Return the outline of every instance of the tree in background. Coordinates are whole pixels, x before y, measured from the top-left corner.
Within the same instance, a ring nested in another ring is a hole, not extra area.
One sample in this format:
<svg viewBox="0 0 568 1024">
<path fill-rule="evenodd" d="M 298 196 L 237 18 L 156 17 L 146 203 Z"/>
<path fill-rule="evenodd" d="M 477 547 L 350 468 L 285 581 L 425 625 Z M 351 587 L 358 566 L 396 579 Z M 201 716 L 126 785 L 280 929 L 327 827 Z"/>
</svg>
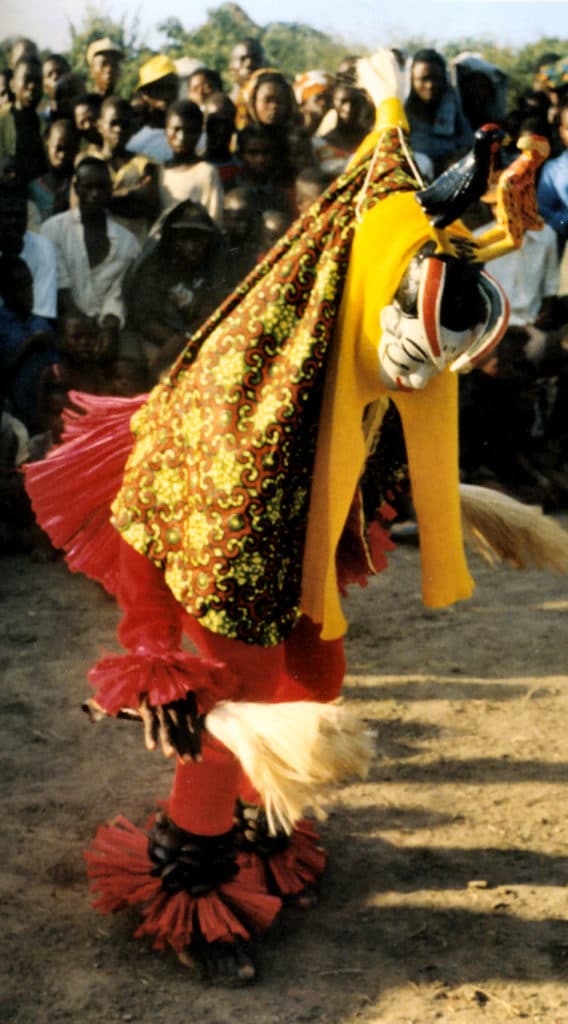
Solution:
<svg viewBox="0 0 568 1024">
<path fill-rule="evenodd" d="M 93 4 L 86 7 L 82 22 L 78 27 L 69 21 L 69 28 L 71 39 L 71 47 L 66 54 L 74 72 L 87 76 L 86 52 L 90 43 L 98 39 L 108 37 L 123 49 L 125 54 L 119 86 L 119 93 L 128 97 L 135 91 L 138 78 L 138 68 L 152 53 L 141 38 L 140 31 L 139 16 L 135 14 L 130 18 L 125 15 L 117 21 L 113 19 L 109 13 Z"/>
<path fill-rule="evenodd" d="M 260 42 L 269 65 L 280 69 L 291 78 L 298 72 L 315 67 L 335 69 L 341 60 L 352 49 L 343 42 L 304 24 L 278 22 L 270 23 L 263 28 L 256 24 L 237 3 L 226 3 L 215 9 L 209 10 L 207 22 L 194 31 L 187 31 L 178 18 L 171 18 L 157 27 L 165 37 L 165 52 L 175 58 L 185 55 L 195 57 L 225 76 L 231 52 L 236 42 L 244 38 L 254 38 Z"/>
<path fill-rule="evenodd" d="M 194 30 L 187 30 L 178 18 L 169 18 L 156 27 L 164 39 L 158 49 L 174 59 L 187 55 L 198 59 L 226 77 L 230 53 L 236 42 L 246 37 L 258 38 L 270 64 L 277 67 L 291 79 L 297 72 L 318 67 L 334 72 L 341 60 L 355 50 L 364 55 L 369 47 L 352 44 L 300 23 L 272 22 L 263 27 L 256 24 L 237 3 L 229 2 L 209 10 L 206 22 Z M 552 37 L 544 37 L 518 50 L 498 45 L 488 38 L 462 37 L 442 46 L 434 39 L 412 37 L 392 39 L 388 43 L 411 54 L 424 47 L 435 47 L 448 61 L 464 50 L 478 52 L 509 75 L 509 107 L 515 106 L 521 93 L 531 88 L 537 59 L 546 52 L 553 51 L 568 55 L 568 41 Z M 81 24 L 69 24 L 71 45 L 67 55 L 74 71 L 86 74 L 86 51 L 89 43 L 98 38 L 108 36 L 120 45 L 126 53 L 120 85 L 121 94 L 129 96 L 135 91 L 139 67 L 153 52 L 141 36 L 138 16 L 124 16 L 116 21 L 106 9 L 93 4 L 87 7 Z M 0 42 L 0 67 L 6 66 L 12 40 L 6 39 Z"/>
<path fill-rule="evenodd" d="M 226 72 L 232 48 L 239 39 L 250 37 L 261 40 L 263 32 L 249 17 L 243 9 L 235 3 L 227 3 L 208 11 L 208 17 L 206 22 L 196 30 L 187 31 L 178 18 L 171 18 L 157 27 L 165 36 L 165 51 L 175 59 L 181 56 L 187 55 L 200 60 L 207 66 L 222 74 Z"/>
<path fill-rule="evenodd" d="M 472 51 L 481 53 L 482 57 L 507 73 L 509 77 L 508 100 L 511 109 L 517 105 L 521 94 L 531 89 L 538 59 L 547 52 L 556 52 L 563 55 L 568 54 L 568 41 L 553 37 L 544 37 L 517 50 L 497 45 L 487 39 L 465 37 L 452 42 L 444 47 L 443 53 L 448 61 L 462 51 Z"/>
</svg>

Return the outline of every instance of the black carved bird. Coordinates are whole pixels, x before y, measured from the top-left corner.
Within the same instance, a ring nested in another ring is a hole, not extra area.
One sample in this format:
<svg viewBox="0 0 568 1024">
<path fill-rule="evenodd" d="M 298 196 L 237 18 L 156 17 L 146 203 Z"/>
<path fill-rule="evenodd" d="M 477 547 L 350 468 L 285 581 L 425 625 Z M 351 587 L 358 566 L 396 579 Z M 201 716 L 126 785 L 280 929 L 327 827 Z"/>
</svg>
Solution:
<svg viewBox="0 0 568 1024">
<path fill-rule="evenodd" d="M 433 181 L 430 185 L 416 193 L 416 198 L 434 228 L 441 229 L 460 218 L 471 203 L 479 199 L 487 189 L 490 176 L 495 158 L 506 136 L 505 130 L 492 123 L 483 126 L 475 132 L 473 147 L 463 158 L 453 164 Z"/>
</svg>

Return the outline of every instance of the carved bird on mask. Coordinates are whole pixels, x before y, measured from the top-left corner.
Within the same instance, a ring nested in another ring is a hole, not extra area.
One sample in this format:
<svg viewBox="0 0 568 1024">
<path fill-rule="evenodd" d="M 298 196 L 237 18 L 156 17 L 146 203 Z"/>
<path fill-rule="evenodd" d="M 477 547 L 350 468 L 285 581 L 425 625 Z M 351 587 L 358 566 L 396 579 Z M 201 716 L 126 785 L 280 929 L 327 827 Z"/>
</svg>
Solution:
<svg viewBox="0 0 568 1024">
<path fill-rule="evenodd" d="M 480 199 L 486 190 L 493 170 L 496 157 L 506 137 L 505 131 L 499 125 L 491 123 L 483 126 L 475 132 L 473 147 L 464 157 L 449 167 L 429 185 L 416 193 L 416 198 L 434 228 L 442 229 L 461 217 L 470 204 Z"/>
</svg>

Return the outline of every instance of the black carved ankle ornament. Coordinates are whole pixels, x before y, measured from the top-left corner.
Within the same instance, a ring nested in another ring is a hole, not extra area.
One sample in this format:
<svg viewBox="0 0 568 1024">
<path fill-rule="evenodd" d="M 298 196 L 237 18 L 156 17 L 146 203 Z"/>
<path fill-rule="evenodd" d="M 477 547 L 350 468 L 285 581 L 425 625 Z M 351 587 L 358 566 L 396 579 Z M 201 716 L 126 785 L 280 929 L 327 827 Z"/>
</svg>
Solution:
<svg viewBox="0 0 568 1024">
<path fill-rule="evenodd" d="M 202 896 L 218 886 L 230 881 L 238 872 L 234 834 L 233 830 L 220 836 L 197 836 L 180 828 L 164 814 L 159 812 L 149 835 L 148 846 L 148 855 L 154 864 L 151 874 L 160 877 L 163 888 L 170 893 L 185 891 L 194 896 Z"/>
</svg>

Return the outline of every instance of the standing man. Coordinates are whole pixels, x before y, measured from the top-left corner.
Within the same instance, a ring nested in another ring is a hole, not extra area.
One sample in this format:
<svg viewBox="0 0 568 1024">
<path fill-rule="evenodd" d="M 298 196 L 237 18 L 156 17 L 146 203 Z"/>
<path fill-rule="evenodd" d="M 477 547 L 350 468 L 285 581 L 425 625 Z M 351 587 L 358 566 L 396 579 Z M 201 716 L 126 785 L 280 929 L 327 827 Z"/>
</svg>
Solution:
<svg viewBox="0 0 568 1024">
<path fill-rule="evenodd" d="M 74 185 L 78 201 L 78 206 L 50 218 L 42 224 L 42 235 L 50 240 L 55 247 L 57 257 L 58 299 L 60 314 L 67 315 L 80 313 L 95 321 L 101 327 L 115 331 L 124 321 L 124 308 L 122 296 L 122 282 L 126 272 L 138 253 L 139 246 L 133 234 L 115 222 L 108 212 L 112 191 L 110 173 L 104 161 L 88 156 L 77 165 L 74 178 Z"/>
<path fill-rule="evenodd" d="M 229 97 L 237 105 L 242 89 L 252 73 L 265 65 L 265 59 L 260 42 L 252 38 L 246 38 L 235 45 L 231 53 L 229 65 L 229 74 L 234 84 Z"/>
<path fill-rule="evenodd" d="M 128 140 L 127 149 L 130 153 L 142 154 L 159 163 L 163 163 L 172 158 L 173 152 L 166 138 L 165 125 L 167 108 L 177 99 L 179 88 L 179 77 L 174 63 L 167 55 L 158 54 L 148 60 L 140 67 L 137 94 L 144 104 L 144 125 Z"/>
<path fill-rule="evenodd" d="M 89 74 L 93 82 L 93 91 L 104 97 L 115 94 L 120 76 L 122 62 L 124 58 L 124 52 L 121 47 L 107 37 L 95 41 L 88 46 L 87 53 L 87 61 Z"/>
<path fill-rule="evenodd" d="M 16 64 L 11 82 L 11 87 L 14 97 L 14 103 L 0 117 L 0 164 L 9 164 L 19 184 L 25 187 L 34 178 L 44 173 L 48 167 L 41 132 L 41 123 L 36 111 L 42 96 L 42 67 L 40 62 L 32 58 L 22 58 Z"/>
</svg>

